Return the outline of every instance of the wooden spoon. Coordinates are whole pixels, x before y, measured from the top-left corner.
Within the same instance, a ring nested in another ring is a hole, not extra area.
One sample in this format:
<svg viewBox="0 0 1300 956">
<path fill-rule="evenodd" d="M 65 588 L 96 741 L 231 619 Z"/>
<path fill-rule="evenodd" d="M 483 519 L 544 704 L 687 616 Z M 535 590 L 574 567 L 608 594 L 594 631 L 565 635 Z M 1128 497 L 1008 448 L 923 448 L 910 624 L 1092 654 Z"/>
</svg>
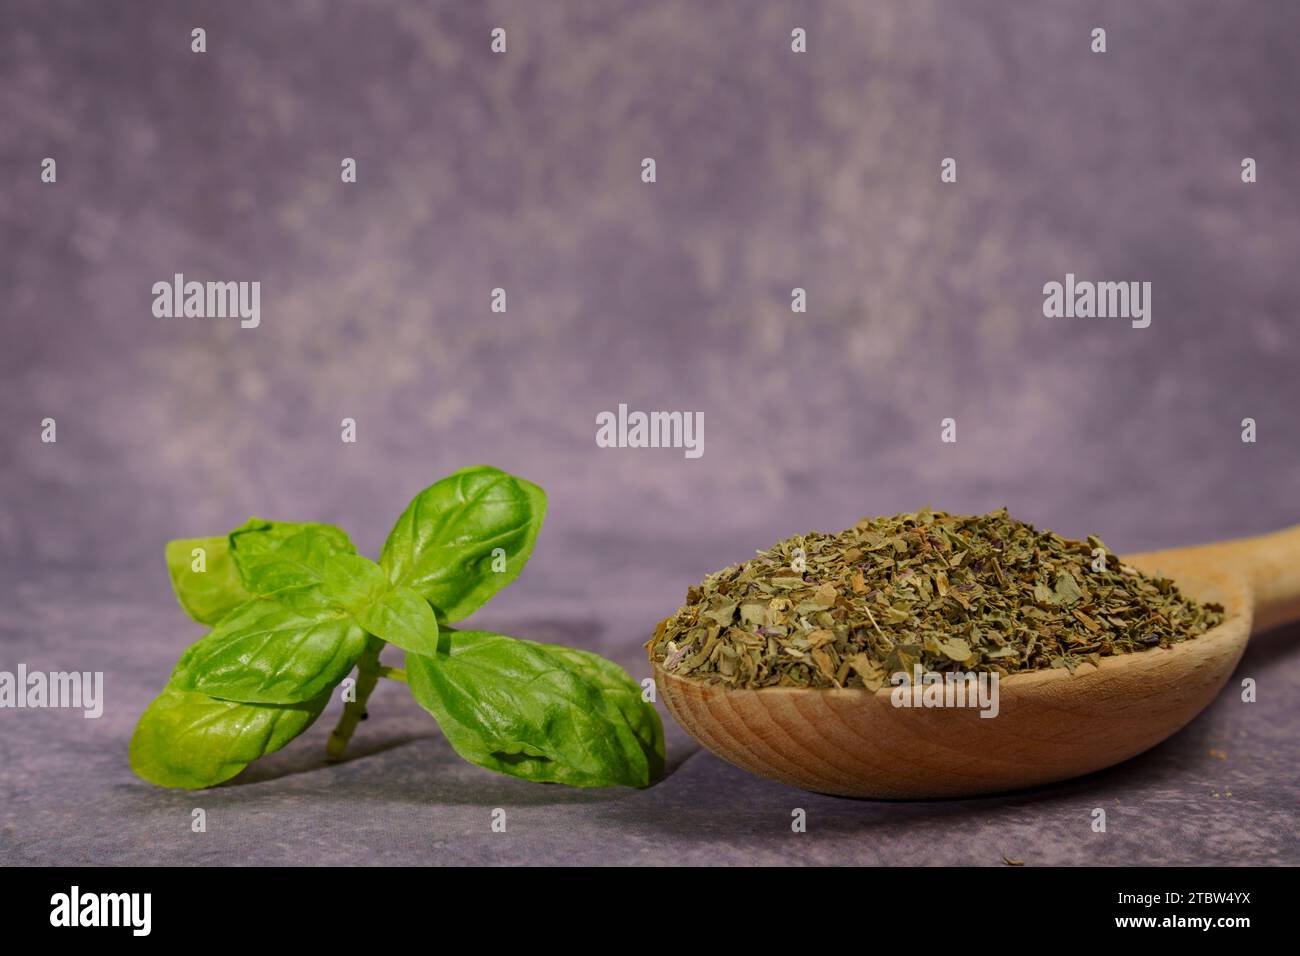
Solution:
<svg viewBox="0 0 1300 956">
<path fill-rule="evenodd" d="M 745 770 L 807 790 L 838 795 L 892 799 L 958 797 L 1030 787 L 1103 769 L 1147 750 L 1181 729 L 1209 704 L 1230 677 L 1252 633 L 1300 618 L 1300 525 L 1287 530 L 1253 538 L 1134 556 L 1125 560 L 1145 572 L 1172 578 L 1188 598 L 1222 603 L 1228 616 L 1222 626 L 1176 646 L 1102 658 L 1099 666 L 1037 671 L 1001 679 L 999 716 L 982 719 L 974 708 L 899 708 L 892 705 L 890 686 L 873 693 L 865 689 L 731 689 L 669 674 L 656 662 L 654 669 L 660 695 L 679 724 L 706 748 Z"/>
</svg>

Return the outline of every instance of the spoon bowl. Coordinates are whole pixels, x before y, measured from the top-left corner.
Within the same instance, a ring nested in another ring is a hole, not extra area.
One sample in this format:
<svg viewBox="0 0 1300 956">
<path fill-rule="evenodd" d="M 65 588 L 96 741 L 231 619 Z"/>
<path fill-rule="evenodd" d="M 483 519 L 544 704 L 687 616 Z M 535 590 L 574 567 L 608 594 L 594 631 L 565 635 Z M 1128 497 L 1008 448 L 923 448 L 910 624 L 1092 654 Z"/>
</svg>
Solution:
<svg viewBox="0 0 1300 956">
<path fill-rule="evenodd" d="M 707 749 L 745 770 L 807 790 L 837 795 L 886 799 L 953 798 L 1018 789 L 1066 779 L 1108 767 L 1150 749 L 1185 726 L 1212 701 L 1232 675 L 1252 632 L 1300 617 L 1300 527 L 1258 538 L 1125 558 L 1143 572 L 1169 577 L 1193 600 L 1223 604 L 1225 622 L 1202 635 L 1172 646 L 1101 658 L 1099 664 L 1018 674 L 999 679 L 997 716 L 983 718 L 975 707 L 895 707 L 893 689 L 730 688 L 670 674 L 655 662 L 655 676 L 660 695 L 676 721 Z"/>
</svg>

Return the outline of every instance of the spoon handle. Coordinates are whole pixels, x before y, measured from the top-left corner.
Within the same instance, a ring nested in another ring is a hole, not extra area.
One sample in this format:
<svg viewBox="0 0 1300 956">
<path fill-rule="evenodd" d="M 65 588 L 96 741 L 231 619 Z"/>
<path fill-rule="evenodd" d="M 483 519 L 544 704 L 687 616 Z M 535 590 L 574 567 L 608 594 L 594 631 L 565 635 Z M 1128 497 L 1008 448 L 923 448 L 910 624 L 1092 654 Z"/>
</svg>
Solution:
<svg viewBox="0 0 1300 956">
<path fill-rule="evenodd" d="M 1232 568 L 1247 578 L 1254 593 L 1255 607 L 1252 631 L 1256 633 L 1300 619 L 1300 524 L 1274 533 L 1181 549 L 1176 553 L 1204 564 L 1208 568 Z"/>
</svg>

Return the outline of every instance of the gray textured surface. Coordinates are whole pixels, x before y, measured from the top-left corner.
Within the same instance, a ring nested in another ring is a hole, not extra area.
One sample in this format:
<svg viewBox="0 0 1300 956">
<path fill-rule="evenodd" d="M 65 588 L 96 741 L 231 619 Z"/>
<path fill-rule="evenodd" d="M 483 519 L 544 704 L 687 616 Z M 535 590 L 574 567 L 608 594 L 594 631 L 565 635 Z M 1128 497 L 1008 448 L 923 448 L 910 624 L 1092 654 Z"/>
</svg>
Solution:
<svg viewBox="0 0 1300 956">
<path fill-rule="evenodd" d="M 1222 863 L 1239 865 L 1300 861 L 1296 843 L 1296 700 L 1300 698 L 1298 629 L 1259 637 L 1238 671 L 1260 681 L 1260 702 L 1244 706 L 1230 687 L 1188 729 L 1149 753 L 1103 773 L 1035 791 L 973 800 L 894 803 L 849 800 L 809 794 L 751 776 L 698 749 L 667 717 L 670 776 L 650 790 L 581 790 L 517 781 L 474 768 L 458 758 L 399 684 L 382 684 L 343 764 L 328 765 L 323 746 L 338 703 L 301 739 L 249 769 L 236 783 L 198 794 L 159 790 L 133 777 L 126 764 L 126 743 L 136 717 L 165 680 L 179 644 L 202 633 L 160 594 L 150 599 L 123 599 L 136 577 L 123 572 L 112 585 L 88 587 L 78 575 L 43 575 L 39 586 L 19 584 L 19 599 L 0 610 L 6 652 L 46 669 L 76 658 L 82 667 L 106 670 L 110 707 L 99 721 L 59 711 L 8 712 L 2 743 L 4 788 L 0 796 L 0 849 L 6 862 L 75 863 L 645 863 L 853 863 L 1001 865 L 1002 854 L 1031 864 Z M 596 615 L 582 601 L 531 617 L 485 617 L 506 633 L 606 650 L 640 676 L 645 666 L 633 648 L 654 608 L 643 604 Z M 40 597 L 46 587 L 79 595 L 53 608 Z M 190 833 L 191 810 L 207 811 L 208 833 Z M 808 811 L 808 833 L 789 831 L 794 808 Z M 491 833 L 491 812 L 506 810 L 507 833 Z M 1095 807 L 1107 810 L 1107 833 L 1090 830 Z"/>
<path fill-rule="evenodd" d="M 812 796 L 752 778 L 695 749 L 668 719 L 671 777 L 650 791 L 582 792 L 519 783 L 462 765 L 399 686 L 382 689 L 344 765 L 320 761 L 328 720 L 234 785 L 196 796 L 163 792 L 135 780 L 125 763 L 130 727 L 197 629 L 173 606 L 160 556 L 167 537 L 219 532 L 251 515 L 337 521 L 372 555 L 403 504 L 431 479 L 468 463 L 492 462 L 544 485 L 552 505 L 533 563 L 483 619 L 505 631 L 602 650 L 642 675 L 640 642 L 701 575 L 792 533 L 928 504 L 960 512 L 999 507 L 1076 537 L 1094 530 L 1121 552 L 1259 532 L 1296 522 L 1300 466 L 1294 273 L 1300 241 L 1299 126 L 1291 93 L 1300 77 L 1300 12 L 1294 4 L 1084 3 L 1038 9 L 1002 2 L 875 4 L 267 4 L 0 5 L 0 480 L 0 668 L 104 669 L 109 708 L 98 722 L 60 712 L 0 711 L 0 862 L 971 862 L 1298 862 L 1300 664 L 1294 628 L 1253 646 L 1240 673 L 1260 680 L 1260 703 L 1244 706 L 1229 693 L 1175 740 L 1118 769 L 1043 791 L 960 803 L 878 804 Z M 1069 272 L 1098 279 L 1149 279 L 1155 286 L 1152 328 L 1042 319 L 1040 286 Z M 153 319 L 149 286 L 179 270 L 198 278 L 262 280 L 262 328 Z M 595 448 L 594 415 L 617 406 L 704 411 L 706 455 Z M 809 28 L 810 54 L 788 53 L 790 26 Z M 486 33 L 507 26 L 511 52 L 491 57 Z M 1093 25 L 1108 27 L 1111 53 L 1086 52 Z M 647 154 L 659 160 L 659 183 L 641 185 L 637 165 Z M 940 157 L 958 157 L 959 184 L 938 184 Z M 360 183 L 337 182 L 343 155 L 359 159 Z M 958 417 L 959 443 L 939 444 L 939 419 Z M 360 444 L 338 443 L 341 417 L 358 419 Z M 793 285 L 809 289 L 809 314 L 788 313 Z M 209 53 L 188 52 L 192 25 L 208 27 Z M 38 182 L 41 157 L 58 158 L 59 183 Z M 509 313 L 488 312 L 491 287 L 508 288 Z M 1239 160 L 1257 158 L 1261 182 L 1241 185 Z M 788 832 L 794 806 L 809 809 L 809 834 Z M 1257 445 L 1238 441 L 1243 416 L 1260 421 Z M 208 809 L 209 833 L 189 833 L 189 810 Z M 58 445 L 39 443 L 39 421 L 58 419 Z M 1109 809 L 1109 833 L 1089 832 L 1095 806 Z M 488 813 L 507 809 L 508 834 L 490 834 Z"/>
</svg>

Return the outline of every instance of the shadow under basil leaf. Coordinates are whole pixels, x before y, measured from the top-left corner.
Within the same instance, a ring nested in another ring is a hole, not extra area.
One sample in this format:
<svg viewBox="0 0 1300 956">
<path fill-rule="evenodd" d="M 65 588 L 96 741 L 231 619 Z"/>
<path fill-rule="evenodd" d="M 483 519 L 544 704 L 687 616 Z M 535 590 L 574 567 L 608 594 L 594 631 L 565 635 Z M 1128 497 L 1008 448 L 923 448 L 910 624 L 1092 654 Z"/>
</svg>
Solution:
<svg viewBox="0 0 1300 956">
<path fill-rule="evenodd" d="M 344 757 L 334 761 L 325 756 L 323 738 L 319 742 L 298 740 L 274 754 L 261 758 L 249 766 L 235 778 L 218 786 L 234 787 L 265 782 L 346 765 L 396 748 L 421 738 L 419 734 L 410 733 L 371 737 L 363 742 L 353 738 Z"/>
</svg>

